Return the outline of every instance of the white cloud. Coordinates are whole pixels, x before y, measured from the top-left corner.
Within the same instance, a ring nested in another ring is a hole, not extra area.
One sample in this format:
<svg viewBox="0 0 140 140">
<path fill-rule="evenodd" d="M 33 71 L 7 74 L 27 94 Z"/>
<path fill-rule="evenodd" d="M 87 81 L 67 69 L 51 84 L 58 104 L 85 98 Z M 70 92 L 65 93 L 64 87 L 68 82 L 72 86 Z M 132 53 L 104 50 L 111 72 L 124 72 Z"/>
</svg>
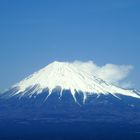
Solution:
<svg viewBox="0 0 140 140">
<path fill-rule="evenodd" d="M 127 78 L 130 72 L 133 68 L 133 66 L 129 65 L 119 65 L 111 64 L 107 64 L 103 66 L 99 66 L 95 63 L 92 61 L 84 62 L 78 61 L 74 61 L 73 64 L 77 66 L 81 66 L 79 67 L 87 72 L 97 76 L 98 77 L 113 84 L 120 85 L 124 87 L 125 85 L 125 87 L 129 87 L 131 86 L 131 82 L 125 82 L 123 81 L 125 78 Z M 122 80 L 123 82 L 122 84 Z"/>
</svg>

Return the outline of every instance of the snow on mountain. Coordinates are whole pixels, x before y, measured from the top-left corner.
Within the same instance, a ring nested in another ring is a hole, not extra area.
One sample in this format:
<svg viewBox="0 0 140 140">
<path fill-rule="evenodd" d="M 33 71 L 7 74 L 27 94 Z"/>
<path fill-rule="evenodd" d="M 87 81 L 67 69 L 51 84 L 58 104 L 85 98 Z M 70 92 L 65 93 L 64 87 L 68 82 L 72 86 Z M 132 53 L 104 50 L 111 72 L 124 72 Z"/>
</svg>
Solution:
<svg viewBox="0 0 140 140">
<path fill-rule="evenodd" d="M 86 99 L 88 94 L 89 95 L 96 94 L 100 95 L 101 94 L 106 95 L 111 94 L 116 97 L 119 98 L 118 94 L 126 96 L 130 96 L 136 98 L 140 98 L 139 94 L 132 90 L 123 89 L 110 84 L 90 73 L 85 72 L 84 70 L 79 67 L 68 62 L 59 62 L 55 61 L 44 68 L 36 72 L 17 84 L 12 87 L 18 89 L 13 93 L 13 97 L 15 95 L 24 96 L 25 93 L 33 87 L 35 87 L 33 91 L 30 93 L 30 97 L 31 96 L 36 93 L 36 94 L 40 94 L 44 91 L 42 90 L 48 89 L 49 91 L 49 95 L 45 98 L 48 98 L 51 94 L 54 88 L 61 87 L 60 96 L 62 96 L 63 92 L 63 90 L 70 90 L 72 95 L 76 102 L 76 98 L 75 96 L 76 92 L 82 92 L 84 96 L 84 102 Z"/>
</svg>

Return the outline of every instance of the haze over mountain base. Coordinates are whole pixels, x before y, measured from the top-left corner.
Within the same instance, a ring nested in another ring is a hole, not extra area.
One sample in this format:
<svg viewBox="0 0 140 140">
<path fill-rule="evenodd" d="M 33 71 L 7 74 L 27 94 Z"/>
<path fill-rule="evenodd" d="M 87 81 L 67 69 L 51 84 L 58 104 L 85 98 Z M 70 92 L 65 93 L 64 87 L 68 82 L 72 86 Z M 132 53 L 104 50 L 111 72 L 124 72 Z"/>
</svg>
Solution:
<svg viewBox="0 0 140 140">
<path fill-rule="evenodd" d="M 6 99 L 1 98 L 0 103 L 0 138 L 4 140 L 17 140 L 22 139 L 27 140 L 31 139 L 36 140 L 42 139 L 65 140 L 75 139 L 88 140 L 92 139 L 103 140 L 108 139 L 115 140 L 120 139 L 125 140 L 123 139 L 131 140 L 135 137 L 135 140 L 139 140 L 140 136 L 139 129 L 140 131 L 140 110 L 139 99 L 124 96 L 120 96 L 121 100 L 111 95 L 100 95 L 100 97 L 97 95 L 89 96 L 84 104 L 82 98 L 83 94 L 81 93 L 76 96 L 78 103 L 74 101 L 73 97 L 69 91 L 65 91 L 61 99 L 59 97 L 59 92 L 53 92 L 49 98 L 44 102 L 43 102 L 48 92 L 44 92 L 36 97 L 28 98 L 28 96 L 20 99 L 18 97 L 14 97 Z"/>
<path fill-rule="evenodd" d="M 85 123 L 81 122 L 53 123 L 47 123 L 44 121 L 38 121 L 34 120 L 34 121 L 21 120 L 17 120 L 13 121 L 14 120 L 10 120 L 6 121 L 1 121 L 0 132 L 0 139 L 5 140 L 72 140 L 70 139 L 77 140 L 103 140 L 107 140 L 105 139 L 112 140 L 139 140 L 140 138 L 140 132 L 139 134 L 140 126 L 138 125 L 132 125 L 124 123 L 95 123 L 89 122 Z"/>
</svg>

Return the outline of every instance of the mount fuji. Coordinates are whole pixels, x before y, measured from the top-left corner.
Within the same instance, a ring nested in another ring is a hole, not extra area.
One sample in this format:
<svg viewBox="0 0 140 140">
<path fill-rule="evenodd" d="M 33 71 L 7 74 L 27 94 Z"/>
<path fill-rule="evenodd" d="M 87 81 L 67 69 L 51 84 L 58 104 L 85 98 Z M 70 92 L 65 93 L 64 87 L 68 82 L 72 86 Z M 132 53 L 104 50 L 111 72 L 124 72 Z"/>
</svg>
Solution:
<svg viewBox="0 0 140 140">
<path fill-rule="evenodd" d="M 32 98 L 30 97 L 35 97 L 41 94 L 45 91 L 48 91 L 48 94 L 45 99 L 46 101 L 53 92 L 53 90 L 58 90 L 60 95 L 60 99 L 63 95 L 63 91 L 65 90 L 69 90 L 75 101 L 76 102 L 78 102 L 76 98 L 76 94 L 78 93 L 82 93 L 83 95 L 83 102 L 85 103 L 87 99 L 88 96 L 96 95 L 100 96 L 101 95 L 111 95 L 117 98 L 121 99 L 120 96 L 122 95 L 140 99 L 140 94 L 134 90 L 129 90 L 120 88 L 108 83 L 105 81 L 99 78 L 94 75 L 83 70 L 79 67 L 67 62 L 57 62 L 57 61 L 50 64 L 44 68 L 26 78 L 22 81 L 13 86 L 12 87 L 8 92 L 7 90 L 9 98 L 10 97 L 14 97 L 15 96 L 19 98 L 27 97 Z"/>
<path fill-rule="evenodd" d="M 81 68 L 68 62 L 59 62 L 55 61 L 44 68 L 34 73 L 20 82 L 12 86 L 11 88 L 0 94 L 0 120 L 1 124 L 4 120 L 13 120 L 17 123 L 24 123 L 37 121 L 41 124 L 55 123 L 80 123 L 78 122 L 87 123 L 102 124 L 106 123 L 121 124 L 128 124 L 135 125 L 139 126 L 140 122 L 140 93 L 135 90 L 124 89 L 109 83 L 92 74 Z M 70 130 L 74 130 L 71 127 Z"/>
</svg>

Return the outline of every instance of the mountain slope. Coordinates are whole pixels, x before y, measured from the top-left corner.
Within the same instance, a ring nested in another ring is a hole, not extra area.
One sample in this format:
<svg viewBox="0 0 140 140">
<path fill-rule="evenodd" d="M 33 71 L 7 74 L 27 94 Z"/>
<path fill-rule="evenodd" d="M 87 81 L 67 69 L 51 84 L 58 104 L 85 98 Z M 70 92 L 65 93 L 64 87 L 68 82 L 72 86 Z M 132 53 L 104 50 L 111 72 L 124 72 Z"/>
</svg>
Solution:
<svg viewBox="0 0 140 140">
<path fill-rule="evenodd" d="M 82 93 L 83 95 L 83 102 L 85 102 L 87 98 L 88 94 L 89 95 L 97 94 L 99 97 L 102 93 L 104 95 L 108 95 L 110 94 L 116 97 L 116 98 L 120 98 L 119 95 L 128 96 L 136 98 L 140 98 L 140 95 L 136 91 L 123 89 L 110 84 L 99 78 L 94 75 L 91 74 L 70 63 L 66 62 L 59 62 L 55 61 L 44 68 L 26 78 L 22 81 L 13 86 L 12 85 L 10 96 L 19 96 L 20 98 L 24 96 L 25 95 L 30 97 L 41 94 L 45 90 L 49 91 L 48 92 L 48 96 L 47 94 L 45 101 L 50 96 L 53 90 L 58 90 L 60 93 L 60 97 L 61 97 L 64 90 L 70 90 L 71 93 L 75 101 L 77 102 L 76 95 L 76 93 Z"/>
</svg>

